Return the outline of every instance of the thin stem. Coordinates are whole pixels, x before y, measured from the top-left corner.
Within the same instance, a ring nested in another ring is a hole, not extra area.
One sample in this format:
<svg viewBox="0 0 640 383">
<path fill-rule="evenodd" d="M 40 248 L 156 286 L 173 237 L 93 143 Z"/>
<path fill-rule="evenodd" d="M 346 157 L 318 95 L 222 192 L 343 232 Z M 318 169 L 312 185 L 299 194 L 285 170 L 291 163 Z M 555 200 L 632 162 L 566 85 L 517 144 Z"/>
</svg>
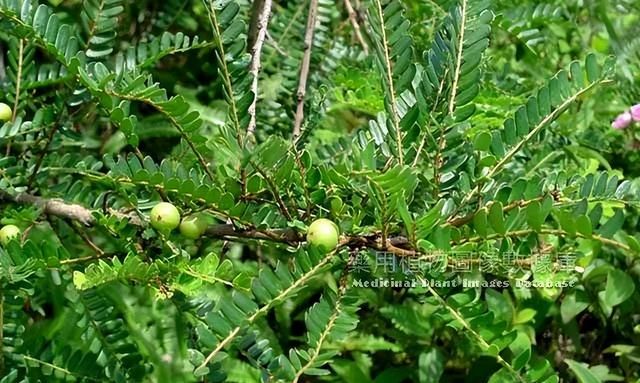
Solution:
<svg viewBox="0 0 640 383">
<path fill-rule="evenodd" d="M 212 276 L 200 273 L 194 270 L 190 266 L 186 266 L 188 267 L 184 270 L 184 273 L 196 278 L 200 279 L 208 283 L 212 284 L 221 283 L 226 285 L 230 287 L 233 287 L 233 283 L 219 278 L 215 276 Z"/>
<path fill-rule="evenodd" d="M 96 379 L 91 377 L 78 374 L 63 368 L 47 362 L 31 357 L 27 355 L 21 355 L 21 358 L 28 361 L 37 363 L 44 366 L 48 367 L 52 369 L 70 376 L 73 376 L 77 378 L 82 378 L 83 380 L 87 380 L 97 382 L 99 381 Z"/>
<path fill-rule="evenodd" d="M 250 162 L 254 167 L 259 174 L 264 178 L 272 193 L 281 212 L 285 217 L 288 221 L 292 221 L 293 217 L 289 211 L 280 194 L 278 190 L 277 186 L 269 176 L 256 164 L 251 161 Z"/>
<path fill-rule="evenodd" d="M 89 262 L 100 259 L 114 256 L 117 254 L 105 253 L 98 253 L 93 255 L 82 257 L 68 259 L 60 260 L 60 264 L 63 265 L 71 265 L 81 263 Z"/>
<path fill-rule="evenodd" d="M 31 188 L 41 166 L 45 156 L 46 156 L 47 150 L 53 139 L 58 129 L 58 124 L 56 123 L 51 129 L 47 138 L 47 140 L 43 149 L 37 160 L 36 164 L 32 173 L 27 183 L 27 190 L 31 190 Z"/>
<path fill-rule="evenodd" d="M 384 64 L 386 73 L 388 90 L 390 99 L 389 102 L 391 110 L 392 119 L 395 131 L 397 144 L 398 159 L 400 166 L 404 165 L 403 140 L 402 132 L 400 128 L 399 113 L 397 109 L 395 93 L 395 89 L 392 71 L 392 67 L 385 26 L 383 10 L 380 0 L 375 0 L 380 26 L 382 41 L 382 46 L 385 62 Z"/>
<path fill-rule="evenodd" d="M 440 169 L 443 164 L 442 156 L 443 152 L 446 148 L 446 144 L 445 127 L 441 124 L 434 118 L 432 114 L 429 114 L 429 116 L 432 121 L 439 129 L 439 138 L 436 144 L 436 153 L 434 157 L 434 171 L 434 188 L 433 192 L 435 197 L 438 197 L 440 190 Z M 444 88 L 445 80 L 449 69 L 447 69 L 439 85 L 439 87 L 434 105 L 438 105 L 439 100 Z M 424 129 L 428 132 L 429 132 L 429 129 Z"/>
<path fill-rule="evenodd" d="M 19 44 L 19 54 L 18 67 L 16 83 L 16 88 L 14 106 L 12 116 L 12 121 L 16 121 L 15 120 L 17 113 L 18 107 L 21 88 L 22 73 L 23 67 L 24 42 L 24 39 L 20 39 Z"/>
<path fill-rule="evenodd" d="M 422 139 L 416 151 L 416 155 L 412 163 L 412 167 L 415 168 L 417 165 L 419 161 L 420 155 L 421 154 L 427 139 L 426 134 L 425 134 Z"/>
<path fill-rule="evenodd" d="M 306 178 L 307 172 L 305 167 L 302 161 L 300 153 L 294 142 L 293 149 L 296 163 L 300 172 L 300 176 L 302 181 L 302 185 L 305 201 L 306 208 L 304 218 L 307 218 L 311 216 L 312 201 L 311 200 L 309 189 L 307 185 Z"/>
<path fill-rule="evenodd" d="M 346 9 L 348 13 L 348 16 L 354 30 L 355 35 L 358 42 L 359 42 L 363 49 L 364 54 L 368 56 L 368 46 L 363 37 L 361 31 L 360 26 L 357 19 L 357 15 L 350 1 L 351 0 L 344 0 L 344 4 Z"/>
<path fill-rule="evenodd" d="M 171 114 L 160 105 L 153 100 L 148 98 L 141 98 L 135 95 L 126 94 L 113 90 L 104 90 L 108 95 L 131 101 L 141 102 L 150 106 L 157 110 L 167 118 L 170 122 L 178 131 L 196 157 L 197 160 L 210 180 L 214 182 L 215 177 L 203 155 L 199 151 L 193 141 L 189 137 L 183 128 L 173 115 Z"/>
<path fill-rule="evenodd" d="M 250 119 L 247 131 L 247 135 L 253 135 L 256 127 L 256 106 L 258 98 L 258 80 L 261 63 L 261 55 L 262 49 L 266 35 L 272 4 L 272 0 L 264 0 L 263 6 L 258 17 L 257 28 L 257 34 L 254 45 L 251 49 L 251 54 L 252 56 L 249 71 L 252 76 L 252 81 L 251 90 L 254 96 L 253 100 L 248 109 Z"/>
<path fill-rule="evenodd" d="M 14 105 L 12 113 L 11 121 L 15 122 L 16 117 L 19 103 L 21 87 L 22 75 L 23 66 L 24 44 L 24 39 L 19 39 L 19 52 L 17 73 L 16 80 L 16 85 L 15 98 Z M 6 152 L 6 156 L 9 156 L 11 149 L 11 140 L 7 143 Z"/>
<path fill-rule="evenodd" d="M 461 6 L 461 24 L 459 30 L 459 36 L 456 62 L 456 66 L 454 74 L 450 100 L 449 101 L 449 114 L 452 116 L 455 110 L 456 102 L 457 88 L 460 76 L 462 63 L 463 59 L 463 49 L 467 16 L 467 0 L 463 0 Z"/>
<path fill-rule="evenodd" d="M 230 72 L 225 59 L 226 56 L 220 27 L 217 18 L 216 9 L 215 11 L 213 0 L 202 0 L 208 11 L 209 20 L 214 33 L 214 37 L 218 51 L 218 57 L 224 85 L 226 89 L 232 122 L 236 131 L 236 137 L 239 144 L 242 144 L 242 140 L 240 128 L 240 119 L 238 115 L 237 107 L 235 101 L 235 93 L 232 84 Z"/>
<path fill-rule="evenodd" d="M 304 117 L 304 101 L 305 97 L 310 64 L 314 33 L 315 29 L 318 4 L 318 0 L 311 0 L 310 2 L 307 23 L 304 40 L 304 53 L 300 69 L 298 90 L 297 91 L 297 107 L 294 121 L 293 134 L 293 140 L 296 141 L 300 135 L 302 122 Z"/>
<path fill-rule="evenodd" d="M 274 47 L 274 51 L 269 54 L 265 60 L 268 66 L 272 63 L 277 53 L 283 56 L 287 56 L 288 54 L 281 47 L 283 41 L 287 41 L 289 34 L 293 29 L 293 25 L 295 25 L 299 17 L 303 14 L 304 6 L 306 1 L 303 1 L 298 4 L 295 12 L 292 17 L 288 20 L 287 24 L 282 32 L 279 37 L 280 39 L 275 41 L 267 30 L 267 37 L 270 41 L 272 46 Z M 277 8 L 283 9 L 283 6 L 276 3 Z"/>
<path fill-rule="evenodd" d="M 69 223 L 71 227 L 78 236 L 95 252 L 97 257 L 100 258 L 104 256 L 105 256 L 105 252 L 92 241 L 88 236 L 79 226 L 76 221 L 73 221 Z"/>
<path fill-rule="evenodd" d="M 105 1 L 103 0 L 99 2 L 99 3 L 95 17 L 92 18 L 89 29 L 87 39 L 86 38 L 87 44 L 87 49 L 89 49 L 89 43 L 94 36 L 96 32 L 99 23 L 104 16 L 103 16 L 105 5 Z"/>
<path fill-rule="evenodd" d="M 496 233 L 483 237 L 477 236 L 475 237 L 465 238 L 455 243 L 459 245 L 467 243 L 480 242 L 507 237 L 517 237 L 526 236 L 534 233 L 552 235 L 563 237 L 571 236 L 571 234 L 563 230 L 557 229 L 544 229 L 538 230 L 528 229 L 519 230 L 505 233 L 505 234 Z M 628 245 L 622 243 L 599 235 L 593 234 L 589 236 L 576 232 L 573 236 L 584 239 L 592 239 L 619 249 L 626 251 L 633 251 Z"/>
</svg>

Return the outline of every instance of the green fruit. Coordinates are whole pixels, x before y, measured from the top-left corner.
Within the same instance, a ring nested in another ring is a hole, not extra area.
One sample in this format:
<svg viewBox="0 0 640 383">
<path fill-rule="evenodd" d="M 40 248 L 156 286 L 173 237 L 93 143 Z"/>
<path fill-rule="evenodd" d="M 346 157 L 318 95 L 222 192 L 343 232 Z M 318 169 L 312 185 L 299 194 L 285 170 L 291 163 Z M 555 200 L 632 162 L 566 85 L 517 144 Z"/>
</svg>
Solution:
<svg viewBox="0 0 640 383">
<path fill-rule="evenodd" d="M 11 240 L 19 238 L 21 231 L 17 226 L 13 225 L 7 225 L 1 228 L 0 231 L 0 241 L 3 245 L 7 245 Z"/>
<path fill-rule="evenodd" d="M 339 228 L 335 223 L 327 219 L 321 218 L 312 222 L 307 231 L 307 242 L 312 246 L 316 248 L 323 253 L 327 253 L 335 249 L 339 242 Z"/>
<path fill-rule="evenodd" d="M 192 215 L 183 219 L 179 227 L 180 233 L 187 238 L 192 239 L 197 239 L 203 234 L 206 229 L 206 222 L 201 218 L 196 215 Z"/>
<path fill-rule="evenodd" d="M 10 121 L 12 116 L 12 111 L 10 107 L 6 104 L 2 103 L 0 103 L 0 121 L 5 122 Z"/>
<path fill-rule="evenodd" d="M 202 232 L 203 233 L 206 231 L 209 226 L 208 221 L 204 215 L 196 215 L 197 219 L 196 222 L 198 226 Z"/>
<path fill-rule="evenodd" d="M 161 202 L 154 206 L 150 214 L 151 225 L 156 229 L 162 232 L 169 232 L 178 227 L 180 223 L 180 215 L 178 210 L 173 204 L 165 202 Z"/>
</svg>

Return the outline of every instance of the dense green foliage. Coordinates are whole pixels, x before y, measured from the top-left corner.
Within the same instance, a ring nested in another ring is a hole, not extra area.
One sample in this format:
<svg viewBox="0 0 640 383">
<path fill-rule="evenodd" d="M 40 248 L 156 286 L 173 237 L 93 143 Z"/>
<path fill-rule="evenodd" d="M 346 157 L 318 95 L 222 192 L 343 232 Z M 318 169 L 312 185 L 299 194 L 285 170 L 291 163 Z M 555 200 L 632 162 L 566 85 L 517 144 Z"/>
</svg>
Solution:
<svg viewBox="0 0 640 383">
<path fill-rule="evenodd" d="M 640 382 L 639 204 L 640 188 L 640 123 L 612 130 L 611 120 L 640 101 L 640 5 L 637 1 L 373 0 L 332 1 L 326 0 L 163 0 L 0 0 L 0 99 L 7 122 L 0 125 L 0 223 L 7 228 L 0 249 L 0 382 L 377 382 Z M 150 212 L 161 200 L 177 206 L 182 222 L 173 214 L 167 228 Z M 322 217 L 338 224 L 340 236 L 337 248 L 331 222 L 306 242 L 308 225 Z"/>
</svg>

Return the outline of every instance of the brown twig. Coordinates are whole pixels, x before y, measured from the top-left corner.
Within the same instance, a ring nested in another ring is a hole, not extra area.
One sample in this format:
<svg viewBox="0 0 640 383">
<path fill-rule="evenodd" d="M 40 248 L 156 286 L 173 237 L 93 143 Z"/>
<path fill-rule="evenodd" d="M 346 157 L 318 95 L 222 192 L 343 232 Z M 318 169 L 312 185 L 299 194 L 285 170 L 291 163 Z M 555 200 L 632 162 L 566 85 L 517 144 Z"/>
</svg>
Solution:
<svg viewBox="0 0 640 383">
<path fill-rule="evenodd" d="M 72 221 L 78 222 L 88 227 L 93 226 L 97 223 L 92 211 L 79 204 L 68 203 L 59 199 L 49 199 L 24 193 L 13 196 L 0 191 L 0 200 L 12 201 L 21 204 L 33 205 L 41 209 L 43 214 L 55 216 Z M 248 229 L 239 229 L 232 224 L 221 224 L 210 226 L 206 231 L 206 235 L 215 238 L 248 238 L 294 244 L 302 240 L 296 231 L 292 229 L 272 229 L 268 230 Z M 116 216 L 121 219 L 127 219 L 130 224 L 137 226 L 144 226 L 147 224 L 143 220 L 134 213 L 109 209 L 107 213 Z"/>
<path fill-rule="evenodd" d="M 360 28 L 360 26 L 357 19 L 357 15 L 350 1 L 351 0 L 344 0 L 345 7 L 348 13 L 348 16 L 354 30 L 356 38 L 362 47 L 365 55 L 368 55 L 368 46 L 363 37 Z"/>
<path fill-rule="evenodd" d="M 72 221 L 69 223 L 74 232 L 95 252 L 97 257 L 101 257 L 105 256 L 105 252 L 92 241 L 89 237 L 79 226 L 76 222 Z"/>
<path fill-rule="evenodd" d="M 276 52 L 281 55 L 285 57 L 289 55 L 281 48 L 276 40 L 270 35 L 268 31 L 266 31 L 266 40 L 269 41 L 269 42 Z"/>
<path fill-rule="evenodd" d="M 251 135 L 254 133 L 256 126 L 256 106 L 258 98 L 258 80 L 261 63 L 261 55 L 262 49 L 267 32 L 267 28 L 271 11 L 272 0 L 264 0 L 263 8 L 259 10 L 259 15 L 257 21 L 257 32 L 254 44 L 251 49 L 251 59 L 249 71 L 252 76 L 252 81 L 251 90 L 253 93 L 254 97 L 252 102 L 248 109 L 250 119 L 247 130 L 247 135 Z"/>
<path fill-rule="evenodd" d="M 358 24 L 358 16 L 353 8 L 350 0 L 344 0 L 344 6 L 347 10 L 347 14 L 349 15 L 349 20 L 356 36 L 356 40 L 362 45 L 362 49 L 365 55 L 369 55 L 369 47 L 362 36 L 362 32 L 360 30 L 360 24 Z"/>
<path fill-rule="evenodd" d="M 217 238 L 229 240 L 243 238 L 248 239 L 269 241 L 295 245 L 305 241 L 304 236 L 293 228 L 273 228 L 269 229 L 239 228 L 231 224 L 217 224 L 211 226 L 205 231 L 205 235 L 210 238 Z M 0 200 L 8 200 L 18 203 L 35 205 L 42 208 L 44 213 L 74 221 L 78 221 L 86 226 L 91 226 L 97 224 L 92 211 L 78 204 L 67 203 L 61 200 L 48 199 L 28 194 L 20 194 L 15 197 L 0 191 Z M 353 248 L 368 248 L 380 251 L 388 252 L 401 257 L 425 257 L 424 253 L 411 248 L 410 240 L 403 236 L 397 236 L 383 239 L 379 232 L 368 235 L 342 236 L 339 246 Z M 486 241 L 525 236 L 532 234 L 551 235 L 566 237 L 570 234 L 560 229 L 544 228 L 537 231 L 530 229 L 526 229 L 508 232 L 504 234 L 492 234 L 486 237 L 476 237 L 464 238 L 458 241 L 452 241 L 451 245 L 461 245 L 467 243 L 478 243 Z M 591 239 L 627 252 L 632 252 L 631 248 L 626 244 L 594 234 L 588 237 L 577 232 L 575 236 L 579 238 Z M 128 220 L 131 225 L 141 226 L 147 225 L 136 215 L 110 210 L 109 213 Z M 75 260 L 65 260 L 64 263 L 71 263 L 99 258 L 107 254 L 103 253 L 98 255 Z"/>
<path fill-rule="evenodd" d="M 68 203 L 62 200 L 54 199 L 48 199 L 24 193 L 22 193 L 15 196 L 11 196 L 7 194 L 0 194 L 0 199 L 12 200 L 17 203 L 32 205 L 42 209 L 43 213 L 79 222 L 86 226 L 90 226 L 95 223 L 95 219 L 92 214 L 91 211 L 80 205 Z"/>
<path fill-rule="evenodd" d="M 31 188 L 44 159 L 45 155 L 46 157 L 47 150 L 53 139 L 59 126 L 57 122 L 51 129 L 47 138 L 47 140 L 41 154 L 38 158 L 36 164 L 32 173 L 28 180 L 27 185 L 27 190 L 31 190 Z"/>
<path fill-rule="evenodd" d="M 295 244 L 303 240 L 299 234 L 294 229 L 271 229 L 267 230 L 249 229 L 239 229 L 230 224 L 220 224 L 218 225 L 210 226 L 205 233 L 208 237 L 221 238 L 243 238 L 273 241 L 278 242 Z"/>
<path fill-rule="evenodd" d="M 295 161 L 298 167 L 300 174 L 306 207 L 303 219 L 308 219 L 311 215 L 311 210 L 313 202 L 311 200 L 309 189 L 307 185 L 306 179 L 307 175 L 307 171 L 302 161 L 300 153 L 294 142 L 293 148 Z"/>
<path fill-rule="evenodd" d="M 301 64 L 299 77 L 300 77 L 297 93 L 297 106 L 294 123 L 293 132 L 293 140 L 296 141 L 300 135 L 302 122 L 304 117 L 304 101 L 305 97 L 310 64 L 314 33 L 316 25 L 317 12 L 318 4 L 318 0 L 311 0 L 310 2 L 307 23 L 304 40 L 304 55 Z"/>
<path fill-rule="evenodd" d="M 283 200 L 278 190 L 277 185 L 273 181 L 260 166 L 251 161 L 250 162 L 256 170 L 264 179 L 269 187 L 272 194 L 276 201 L 280 211 L 288 221 L 292 221 L 293 217 L 290 212 Z"/>
</svg>

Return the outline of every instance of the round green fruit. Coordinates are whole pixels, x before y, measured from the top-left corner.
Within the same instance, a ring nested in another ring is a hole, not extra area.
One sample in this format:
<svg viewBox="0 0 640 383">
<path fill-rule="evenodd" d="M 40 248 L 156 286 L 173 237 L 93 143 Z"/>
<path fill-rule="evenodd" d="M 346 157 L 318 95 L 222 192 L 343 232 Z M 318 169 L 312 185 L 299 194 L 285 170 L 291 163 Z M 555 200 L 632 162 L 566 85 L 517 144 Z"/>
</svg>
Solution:
<svg viewBox="0 0 640 383">
<path fill-rule="evenodd" d="M 152 227 L 162 232 L 169 232 L 178 227 L 180 223 L 180 215 L 178 210 L 173 204 L 165 202 L 160 202 L 151 210 L 150 217 Z"/>
<path fill-rule="evenodd" d="M 6 104 L 2 103 L 0 103 L 0 122 L 6 122 L 11 120 L 12 115 L 12 111 L 10 107 Z"/>
<path fill-rule="evenodd" d="M 307 242 L 312 246 L 324 253 L 328 253 L 336 248 L 339 242 L 339 228 L 335 223 L 327 219 L 322 218 L 316 220 L 308 227 L 307 236 Z"/>
<path fill-rule="evenodd" d="M 191 239 L 197 239 L 203 234 L 206 229 L 206 222 L 201 218 L 197 216 L 190 216 L 183 219 L 179 227 L 180 233 L 185 237 Z"/>
<path fill-rule="evenodd" d="M 11 240 L 19 238 L 19 237 L 21 233 L 20 229 L 16 226 L 14 225 L 7 225 L 1 228 L 0 231 L 0 241 L 3 245 L 7 245 Z"/>
</svg>

